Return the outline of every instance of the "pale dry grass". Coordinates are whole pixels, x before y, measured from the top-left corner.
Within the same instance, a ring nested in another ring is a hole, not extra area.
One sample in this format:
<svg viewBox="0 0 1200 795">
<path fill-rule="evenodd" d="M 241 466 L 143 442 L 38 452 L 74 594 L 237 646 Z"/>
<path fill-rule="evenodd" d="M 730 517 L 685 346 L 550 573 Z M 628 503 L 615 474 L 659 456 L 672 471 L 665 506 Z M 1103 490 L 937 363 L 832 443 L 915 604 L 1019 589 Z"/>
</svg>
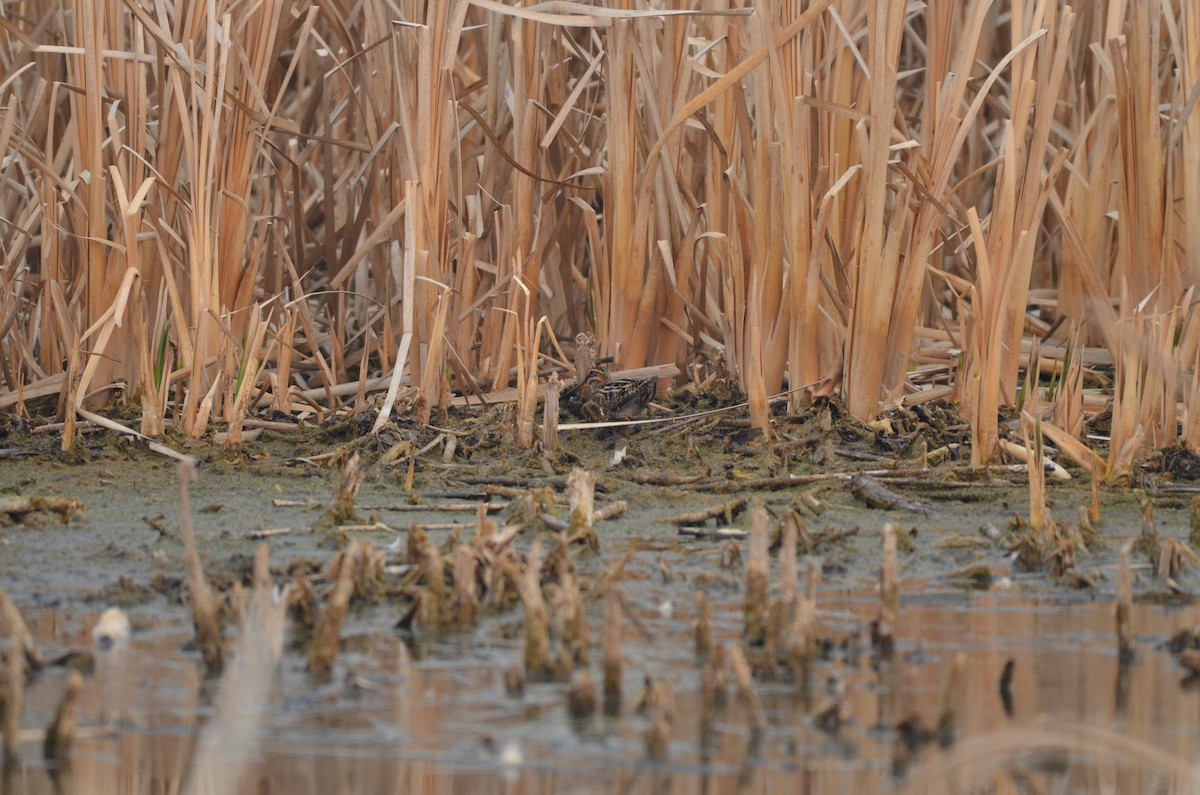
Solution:
<svg viewBox="0 0 1200 795">
<path fill-rule="evenodd" d="M 1045 361 L 1064 361 L 1055 398 L 1037 403 L 1047 440 L 1082 437 L 1085 415 L 1115 404 L 1102 476 L 1119 481 L 1150 447 L 1200 444 L 1200 330 L 1190 289 L 1200 275 L 1200 13 L 1186 0 L 1068 6 L 1056 0 L 815 1 L 548 3 L 520 8 L 491 0 L 303 5 L 110 0 L 102 5 L 5 2 L 0 43 L 0 408 L 44 413 L 56 397 L 69 446 L 77 414 L 126 398 L 140 401 L 143 434 L 160 435 L 168 422 L 197 437 L 219 422 L 236 445 L 242 420 L 260 409 L 300 416 L 362 406 L 370 394 L 390 387 L 381 423 L 401 395 L 418 395 L 423 420 L 458 395 L 517 389 L 518 440 L 531 443 L 537 383 L 563 354 L 553 341 L 591 330 L 620 370 L 721 358 L 745 391 L 754 423 L 769 433 L 769 397 L 786 391 L 790 410 L 834 390 L 864 420 L 886 403 L 954 394 L 972 427 L 976 463 L 999 454 L 998 413 L 1014 405 L 1031 341 L 1042 338 Z M 1110 390 L 1085 387 L 1084 372 L 1114 364 Z"/>
</svg>

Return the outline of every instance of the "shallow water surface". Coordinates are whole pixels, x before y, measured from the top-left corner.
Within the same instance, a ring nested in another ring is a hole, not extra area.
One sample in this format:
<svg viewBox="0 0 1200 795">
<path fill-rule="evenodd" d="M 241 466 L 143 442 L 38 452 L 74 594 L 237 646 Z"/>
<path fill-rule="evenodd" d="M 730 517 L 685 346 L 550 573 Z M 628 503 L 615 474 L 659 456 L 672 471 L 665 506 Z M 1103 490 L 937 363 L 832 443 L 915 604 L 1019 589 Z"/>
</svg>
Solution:
<svg viewBox="0 0 1200 795">
<path fill-rule="evenodd" d="M 756 743 L 736 698 L 709 719 L 702 718 L 698 674 L 691 658 L 690 612 L 678 608 L 664 616 L 665 584 L 641 584 L 630 600 L 643 628 L 626 636 L 625 709 L 619 718 L 568 716 L 563 684 L 531 683 L 519 699 L 505 695 L 503 671 L 521 660 L 520 641 L 499 641 L 496 626 L 416 642 L 417 658 L 385 624 L 383 611 L 357 616 L 332 679 L 314 684 L 297 653 L 286 654 L 258 747 L 215 748 L 215 758 L 247 763 L 241 793 L 411 792 L 839 792 L 888 790 L 1001 792 L 1028 791 L 1188 791 L 1159 757 L 1192 760 L 1200 753 L 1200 690 L 1185 685 L 1182 671 L 1163 646 L 1174 632 L 1192 626 L 1192 608 L 1141 604 L 1134 609 L 1141 651 L 1137 661 L 1122 668 L 1115 653 L 1112 604 L 1108 600 L 1030 595 L 1019 581 L 1004 590 L 974 594 L 915 582 L 904 586 L 897 652 L 892 661 L 875 661 L 863 632 L 876 607 L 870 583 L 824 587 L 820 592 L 821 628 L 837 645 L 813 670 L 809 695 L 792 683 L 767 681 L 758 686 L 771 726 Z M 216 688 L 204 679 L 193 654 L 180 651 L 190 640 L 190 628 L 177 624 L 139 628 L 126 646 L 100 653 L 81 708 L 81 731 L 69 769 L 52 772 L 27 745 L 22 769 L 8 773 L 5 791 L 37 793 L 151 793 L 180 791 Z M 933 743 L 918 750 L 905 771 L 896 771 L 902 749 L 893 726 L 914 713 L 929 727 L 936 723 L 944 673 L 955 652 L 967 654 L 955 742 L 944 749 Z M 673 681 L 677 706 L 667 762 L 647 762 L 643 738 L 648 721 L 631 708 L 646 673 Z M 84 646 L 90 615 L 34 610 L 26 618 L 47 651 Z M 61 672 L 46 671 L 28 690 L 25 726 L 48 723 L 61 687 Z M 835 733 L 817 727 L 811 713 L 830 697 L 831 681 L 844 685 L 847 719 Z M 733 640 L 737 604 L 718 603 L 718 632 Z M 1008 660 L 1015 664 L 1008 707 L 997 686 Z"/>
</svg>

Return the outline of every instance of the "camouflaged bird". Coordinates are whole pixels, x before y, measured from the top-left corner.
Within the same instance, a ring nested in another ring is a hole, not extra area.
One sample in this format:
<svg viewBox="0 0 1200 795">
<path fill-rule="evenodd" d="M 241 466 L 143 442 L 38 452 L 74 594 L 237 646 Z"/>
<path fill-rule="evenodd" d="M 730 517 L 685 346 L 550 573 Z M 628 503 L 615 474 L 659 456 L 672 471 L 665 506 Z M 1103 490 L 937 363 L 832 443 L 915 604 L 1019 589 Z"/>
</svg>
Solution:
<svg viewBox="0 0 1200 795">
<path fill-rule="evenodd" d="M 657 379 L 653 377 L 644 379 L 611 379 L 607 371 L 601 368 L 592 368 L 581 382 L 563 393 L 563 405 L 576 414 L 592 422 L 629 419 L 639 416 L 646 408 L 655 395 Z"/>
</svg>

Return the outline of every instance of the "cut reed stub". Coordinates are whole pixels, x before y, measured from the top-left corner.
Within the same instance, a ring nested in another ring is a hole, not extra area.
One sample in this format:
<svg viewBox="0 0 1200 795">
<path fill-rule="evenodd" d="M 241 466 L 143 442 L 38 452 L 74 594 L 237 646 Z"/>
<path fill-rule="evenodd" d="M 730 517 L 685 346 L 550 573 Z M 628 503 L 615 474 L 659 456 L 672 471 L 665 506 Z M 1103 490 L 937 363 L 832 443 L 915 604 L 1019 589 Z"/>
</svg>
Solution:
<svg viewBox="0 0 1200 795">
<path fill-rule="evenodd" d="M 623 661 L 620 592 L 611 582 L 605 591 L 603 613 L 602 644 L 602 660 L 604 709 L 605 715 L 614 716 L 619 714 L 622 694 L 622 679 Z"/>
<path fill-rule="evenodd" d="M 359 489 L 363 481 L 364 473 L 360 465 L 359 455 L 356 451 L 347 462 L 341 473 L 326 513 L 326 520 L 333 525 L 352 523 L 356 516 L 356 501 Z"/>
<path fill-rule="evenodd" d="M 72 670 L 68 675 L 64 691 L 56 710 L 55 716 L 45 733 L 43 744 L 43 755 L 48 760 L 64 761 L 68 758 L 75 735 L 77 712 L 84 678 L 78 671 Z"/>
<path fill-rule="evenodd" d="M 674 689 L 668 680 L 660 680 L 652 685 L 652 693 L 647 693 L 647 711 L 650 723 L 645 735 L 647 757 L 654 761 L 665 761 L 669 755 L 669 747 L 675 714 L 675 702 Z"/>
<path fill-rule="evenodd" d="M 221 630 L 216 602 L 210 586 L 204 574 L 196 543 L 191 520 L 189 483 L 196 475 L 191 462 L 185 461 L 180 464 L 178 472 L 179 484 L 180 532 L 185 545 L 186 570 L 198 645 L 207 670 L 211 675 L 220 672 L 224 664 L 223 656 Z"/>
<path fill-rule="evenodd" d="M 946 670 L 942 686 L 937 734 L 939 744 L 944 748 L 952 744 L 956 736 L 960 697 L 966 662 L 966 654 L 958 651 Z"/>
<path fill-rule="evenodd" d="M 594 474 L 579 468 L 574 468 L 568 476 L 566 486 L 569 508 L 568 534 L 572 541 L 582 541 L 595 552 L 599 552 L 599 540 L 594 527 L 596 516 L 594 501 L 596 478 Z"/>
<path fill-rule="evenodd" d="M 711 621 L 711 607 L 705 593 L 701 590 L 696 590 L 695 597 L 697 613 L 693 631 L 695 654 L 697 660 L 711 661 L 714 647 L 713 640 L 713 633 Z"/>
<path fill-rule="evenodd" d="M 745 594 L 743 610 L 744 621 L 743 638 L 749 646 L 762 646 L 766 641 L 770 624 L 769 585 L 769 515 L 764 504 L 756 499 L 751 506 L 751 524 L 749 534 L 750 551 L 745 573 Z"/>
<path fill-rule="evenodd" d="M 544 678 L 554 675 L 555 669 L 550 650 L 549 614 L 540 585 L 541 555 L 541 539 L 534 541 L 525 566 L 518 581 L 519 594 L 524 611 L 525 629 L 524 667 L 527 675 L 536 678 Z"/>
<path fill-rule="evenodd" d="M 883 657 L 889 657 L 894 651 L 894 638 L 898 612 L 898 582 L 896 558 L 897 528 L 893 523 L 887 523 L 882 532 L 883 554 L 880 570 L 880 583 L 879 606 L 876 620 L 872 624 L 872 642 L 878 654 Z"/>
<path fill-rule="evenodd" d="M 569 667 L 560 672 L 565 673 L 579 666 L 587 666 L 590 658 L 590 643 L 583 598 L 574 574 L 569 566 L 563 566 L 559 578 L 559 586 L 558 593 L 554 601 L 557 624 L 560 628 L 560 639 Z"/>
<path fill-rule="evenodd" d="M 733 677 L 738 689 L 739 698 L 746 710 L 752 740 L 764 736 L 768 726 L 764 708 L 754 683 L 750 666 L 739 644 L 729 642 L 725 647 L 725 655 L 729 662 Z"/>
<path fill-rule="evenodd" d="M 1132 610 L 1132 573 L 1129 558 L 1135 541 L 1128 541 L 1121 547 L 1119 569 L 1117 581 L 1117 600 L 1115 612 L 1119 659 L 1123 662 L 1132 661 L 1136 655 L 1136 643 L 1134 637 Z"/>
<path fill-rule="evenodd" d="M 1141 530 L 1136 545 L 1136 550 L 1142 553 L 1155 564 L 1158 551 L 1158 531 L 1154 516 L 1154 504 L 1148 497 L 1142 496 L 1141 501 L 1142 521 Z"/>
<path fill-rule="evenodd" d="M 514 665 L 506 669 L 504 673 L 504 679 L 505 691 L 508 696 L 514 698 L 519 698 L 523 696 L 525 688 L 525 678 L 523 669 L 519 666 Z"/>
<path fill-rule="evenodd" d="M 587 718 L 593 715 L 597 709 L 598 699 L 596 684 L 586 670 L 578 670 L 572 676 L 572 680 L 567 695 L 567 709 L 570 716 L 577 720 Z"/>
<path fill-rule="evenodd" d="M 353 541 L 342 554 L 333 590 L 317 621 L 308 651 L 308 671 L 315 677 L 329 677 L 337 657 L 341 631 L 354 589 L 356 571 L 361 561 L 361 542 Z"/>
</svg>

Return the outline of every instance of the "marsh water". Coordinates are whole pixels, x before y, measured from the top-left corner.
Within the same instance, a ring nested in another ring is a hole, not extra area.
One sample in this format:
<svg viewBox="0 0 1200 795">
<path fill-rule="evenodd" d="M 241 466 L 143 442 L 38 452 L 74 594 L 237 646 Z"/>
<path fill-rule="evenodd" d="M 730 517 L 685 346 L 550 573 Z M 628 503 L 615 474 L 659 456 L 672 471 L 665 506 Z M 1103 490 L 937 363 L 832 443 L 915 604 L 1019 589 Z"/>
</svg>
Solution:
<svg viewBox="0 0 1200 795">
<path fill-rule="evenodd" d="M 697 590 L 709 597 L 718 642 L 737 642 L 742 630 L 743 563 L 730 549 L 742 541 L 683 535 L 669 517 L 726 501 L 730 490 L 637 482 L 649 454 L 636 439 L 577 446 L 569 463 L 600 473 L 597 507 L 624 499 L 629 511 L 597 526 L 601 551 L 574 556 L 585 586 L 623 559 L 624 637 L 623 702 L 619 714 L 571 717 L 565 682 L 529 681 L 517 696 L 506 690 L 505 673 L 522 665 L 521 608 L 485 612 L 477 626 L 424 631 L 396 627 L 404 607 L 388 600 L 352 606 L 332 676 L 313 678 L 293 632 L 252 741 L 203 737 L 220 679 L 206 677 L 195 647 L 183 577 L 175 468 L 164 460 L 118 446 L 95 450 L 88 464 L 22 459 L 0 464 L 0 491 L 81 499 L 87 513 L 64 524 L 49 515 L 0 527 L 0 582 L 19 608 L 47 659 L 75 650 L 94 654 L 81 695 L 78 733 L 68 764 L 44 762 L 39 741 L 64 689 L 64 667 L 48 666 L 27 687 L 20 763 L 0 776 L 3 793 L 172 793 L 195 788 L 198 745 L 208 743 L 207 764 L 241 765 L 237 791 L 247 793 L 442 792 L 1194 792 L 1190 765 L 1200 752 L 1200 692 L 1168 647 L 1171 637 L 1200 625 L 1200 611 L 1188 594 L 1200 586 L 1195 570 L 1184 570 L 1169 590 L 1142 557 L 1134 561 L 1136 659 L 1119 661 L 1113 621 L 1117 551 L 1143 524 L 1138 497 L 1127 489 L 1102 492 L 1101 542 L 1078 554 L 1074 581 L 1014 567 L 1010 522 L 1027 511 L 1024 475 L 998 471 L 961 489 L 933 473 L 896 490 L 926 510 L 869 508 L 837 478 L 756 491 L 773 514 L 804 501 L 809 532 L 837 539 L 801 558 L 801 590 L 815 572 L 821 651 L 804 682 L 766 674 L 755 681 L 769 724 L 757 737 L 735 695 L 717 710 L 704 710 L 693 640 Z M 201 463 L 191 494 L 197 534 L 208 573 L 218 588 L 244 577 L 255 547 L 266 540 L 279 582 L 296 562 L 321 571 L 336 552 L 337 541 L 312 527 L 338 476 L 287 444 L 232 459 L 216 455 Z M 372 464 L 357 503 L 362 522 L 351 529 L 399 563 L 406 528 L 417 523 L 440 545 L 451 532 L 472 533 L 476 516 L 439 507 L 496 499 L 480 491 L 478 479 L 555 483 L 559 470 L 528 456 L 516 462 L 429 464 L 420 468 L 407 491 L 407 471 Z M 901 604 L 895 653 L 883 659 L 872 648 L 869 626 L 876 614 L 881 527 L 890 520 L 906 539 L 899 558 Z M 647 679 L 671 682 L 676 702 L 665 754 L 647 754 L 648 718 L 636 703 Z M 961 685 L 953 691 L 954 732 L 938 741 L 905 744 L 904 724 L 937 725 L 944 681 L 957 654 L 965 655 Z M 1148 494 L 1159 534 L 1183 540 L 1188 537 L 1190 496 L 1163 489 Z M 762 483 L 775 463 L 709 460 L 706 483 Z M 133 623 L 127 642 L 99 649 L 90 633 L 103 609 L 120 605 Z M 1054 512 L 1067 518 L 1091 499 L 1085 477 L 1050 489 Z M 616 445 L 629 447 L 627 462 L 609 470 Z M 820 717 L 829 704 L 839 704 L 836 726 Z M 746 527 L 744 514 L 708 526 Z M 588 601 L 588 618 L 598 628 L 601 604 Z M 236 630 L 226 636 L 236 655 Z"/>
</svg>

